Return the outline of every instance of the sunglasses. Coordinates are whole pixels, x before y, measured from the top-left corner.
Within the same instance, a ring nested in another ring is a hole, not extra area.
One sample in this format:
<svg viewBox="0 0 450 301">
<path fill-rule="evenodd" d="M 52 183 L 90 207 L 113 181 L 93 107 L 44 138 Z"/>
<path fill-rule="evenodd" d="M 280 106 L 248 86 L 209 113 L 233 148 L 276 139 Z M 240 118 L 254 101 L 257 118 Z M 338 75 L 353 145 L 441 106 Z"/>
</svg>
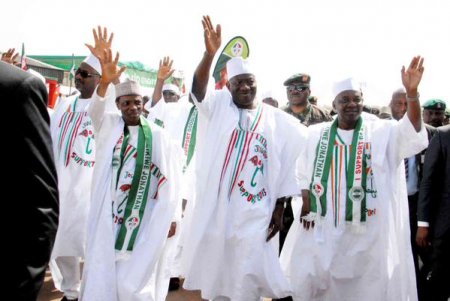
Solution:
<svg viewBox="0 0 450 301">
<path fill-rule="evenodd" d="M 90 73 L 88 71 L 84 70 L 78 68 L 75 73 L 75 75 L 79 75 L 78 74 L 83 78 L 93 77 L 96 76 L 101 77 L 101 75 L 100 74 Z"/>
<path fill-rule="evenodd" d="M 302 85 L 291 85 L 287 86 L 287 88 L 288 91 L 292 91 L 296 90 L 302 92 L 308 89 L 309 88 Z"/>
</svg>

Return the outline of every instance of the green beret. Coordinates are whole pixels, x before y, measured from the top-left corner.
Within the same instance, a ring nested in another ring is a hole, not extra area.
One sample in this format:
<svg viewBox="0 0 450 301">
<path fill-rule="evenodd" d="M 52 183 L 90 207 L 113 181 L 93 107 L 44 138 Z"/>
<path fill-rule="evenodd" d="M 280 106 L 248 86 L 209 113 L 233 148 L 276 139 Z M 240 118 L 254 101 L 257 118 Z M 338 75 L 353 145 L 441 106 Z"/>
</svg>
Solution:
<svg viewBox="0 0 450 301">
<path fill-rule="evenodd" d="M 299 74 L 295 74 L 290 77 L 284 82 L 284 86 L 288 86 L 295 82 L 305 87 L 309 87 L 311 78 L 308 74 L 298 73 Z"/>
<path fill-rule="evenodd" d="M 425 109 L 441 110 L 445 110 L 446 108 L 446 104 L 443 100 L 439 99 L 432 99 L 428 100 L 421 106 Z"/>
</svg>

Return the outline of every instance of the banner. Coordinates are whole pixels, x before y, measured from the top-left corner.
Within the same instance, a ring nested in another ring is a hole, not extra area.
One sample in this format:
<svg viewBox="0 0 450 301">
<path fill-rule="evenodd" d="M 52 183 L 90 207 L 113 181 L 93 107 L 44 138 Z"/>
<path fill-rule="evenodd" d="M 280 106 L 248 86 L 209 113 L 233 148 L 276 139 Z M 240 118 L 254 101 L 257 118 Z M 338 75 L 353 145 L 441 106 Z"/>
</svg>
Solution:
<svg viewBox="0 0 450 301">
<path fill-rule="evenodd" d="M 218 59 L 213 72 L 213 76 L 215 80 L 215 88 L 218 90 L 222 89 L 225 85 L 228 79 L 227 77 L 226 64 L 232 57 L 241 57 L 245 59 L 249 57 L 249 46 L 245 38 L 240 36 L 236 36 L 229 41 L 223 49 Z"/>
</svg>

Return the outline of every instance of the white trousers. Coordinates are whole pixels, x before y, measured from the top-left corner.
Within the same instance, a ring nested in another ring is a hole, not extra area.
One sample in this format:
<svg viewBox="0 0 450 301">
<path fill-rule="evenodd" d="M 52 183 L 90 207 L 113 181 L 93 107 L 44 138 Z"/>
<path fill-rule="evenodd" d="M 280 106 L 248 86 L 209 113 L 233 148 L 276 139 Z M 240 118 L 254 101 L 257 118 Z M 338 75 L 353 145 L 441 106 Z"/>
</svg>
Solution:
<svg viewBox="0 0 450 301">
<path fill-rule="evenodd" d="M 79 295 L 81 282 L 81 278 L 80 257 L 61 256 L 63 257 L 58 257 L 54 260 L 55 265 L 51 266 L 52 275 L 56 288 L 63 292 L 67 299 L 71 300 L 73 299 L 77 299 Z"/>
</svg>

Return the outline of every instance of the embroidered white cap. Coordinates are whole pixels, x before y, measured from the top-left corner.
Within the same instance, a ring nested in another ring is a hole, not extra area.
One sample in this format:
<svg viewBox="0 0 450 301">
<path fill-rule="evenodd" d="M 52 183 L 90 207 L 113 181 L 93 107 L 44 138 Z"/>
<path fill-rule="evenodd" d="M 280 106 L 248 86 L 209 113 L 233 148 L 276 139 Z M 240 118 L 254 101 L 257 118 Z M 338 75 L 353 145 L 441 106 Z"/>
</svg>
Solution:
<svg viewBox="0 0 450 301">
<path fill-rule="evenodd" d="M 85 58 L 83 62 L 87 64 L 93 68 L 101 75 L 102 75 L 102 72 L 101 65 L 98 59 L 92 54 L 90 54 Z"/>
<path fill-rule="evenodd" d="M 228 79 L 230 79 L 234 77 L 235 76 L 243 74 L 254 74 L 253 70 L 250 63 L 249 64 L 249 60 L 244 59 L 241 57 L 233 57 L 226 63 Z"/>
<path fill-rule="evenodd" d="M 162 90 L 162 92 L 167 91 L 171 91 L 175 93 L 175 94 L 179 96 L 180 94 L 180 90 L 178 86 L 174 84 L 164 84 Z"/>
<path fill-rule="evenodd" d="M 344 91 L 352 90 L 353 91 L 361 91 L 361 87 L 362 85 L 360 81 L 359 81 L 354 78 L 350 77 L 340 81 L 335 82 L 332 89 L 333 95 L 333 100 L 339 94 Z"/>
<path fill-rule="evenodd" d="M 138 95 L 142 96 L 141 88 L 138 82 L 132 80 L 128 80 L 126 81 L 115 85 L 115 88 L 116 98 L 123 96 L 132 95 Z"/>
</svg>

